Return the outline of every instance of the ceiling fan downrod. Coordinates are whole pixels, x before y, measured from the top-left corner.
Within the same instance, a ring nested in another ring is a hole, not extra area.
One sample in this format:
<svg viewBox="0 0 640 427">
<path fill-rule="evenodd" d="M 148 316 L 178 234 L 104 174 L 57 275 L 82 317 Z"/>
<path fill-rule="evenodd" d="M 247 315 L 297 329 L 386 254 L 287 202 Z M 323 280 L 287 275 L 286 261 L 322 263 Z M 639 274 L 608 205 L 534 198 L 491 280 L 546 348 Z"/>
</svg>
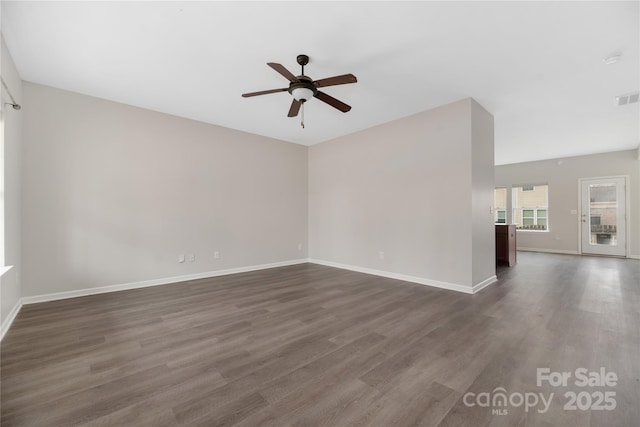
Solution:
<svg viewBox="0 0 640 427">
<path fill-rule="evenodd" d="M 306 55 L 302 54 L 297 56 L 297 61 L 300 66 L 301 64 L 301 76 L 304 76 L 304 66 L 308 64 L 309 62 L 309 57 Z M 303 130 L 305 128 L 304 121 L 304 105 L 306 101 L 304 98 L 302 101 L 301 99 L 301 126 Z"/>
<path fill-rule="evenodd" d="M 297 56 L 297 61 L 300 66 L 301 64 L 301 75 L 304 76 L 304 66 L 308 64 L 309 62 L 309 58 L 307 55 L 301 54 Z"/>
</svg>

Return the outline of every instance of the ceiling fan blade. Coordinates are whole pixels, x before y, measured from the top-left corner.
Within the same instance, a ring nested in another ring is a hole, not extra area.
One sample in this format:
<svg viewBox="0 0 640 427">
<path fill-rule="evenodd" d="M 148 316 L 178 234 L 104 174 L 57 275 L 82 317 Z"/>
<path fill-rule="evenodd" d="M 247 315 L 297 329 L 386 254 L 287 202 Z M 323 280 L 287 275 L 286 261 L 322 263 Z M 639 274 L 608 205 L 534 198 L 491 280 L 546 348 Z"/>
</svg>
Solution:
<svg viewBox="0 0 640 427">
<path fill-rule="evenodd" d="M 249 93 L 242 94 L 242 97 L 251 97 L 255 96 L 268 94 L 286 91 L 289 90 L 286 88 L 282 88 L 278 89 L 275 89 L 262 91 Z"/>
<path fill-rule="evenodd" d="M 267 65 L 292 82 L 299 82 L 299 79 L 286 69 L 285 67 L 278 63 L 269 62 Z"/>
<path fill-rule="evenodd" d="M 317 91 L 317 93 L 313 96 L 324 102 L 345 113 L 351 110 L 350 106 L 332 97 L 321 91 Z"/>
<path fill-rule="evenodd" d="M 293 99 L 288 115 L 288 117 L 295 117 L 298 115 L 300 108 L 302 104 L 298 101 L 295 99 Z"/>
<path fill-rule="evenodd" d="M 318 80 L 313 83 L 318 87 L 323 87 L 337 85 L 348 84 L 357 82 L 357 78 L 352 74 L 343 74 L 345 75 L 336 76 Z"/>
</svg>

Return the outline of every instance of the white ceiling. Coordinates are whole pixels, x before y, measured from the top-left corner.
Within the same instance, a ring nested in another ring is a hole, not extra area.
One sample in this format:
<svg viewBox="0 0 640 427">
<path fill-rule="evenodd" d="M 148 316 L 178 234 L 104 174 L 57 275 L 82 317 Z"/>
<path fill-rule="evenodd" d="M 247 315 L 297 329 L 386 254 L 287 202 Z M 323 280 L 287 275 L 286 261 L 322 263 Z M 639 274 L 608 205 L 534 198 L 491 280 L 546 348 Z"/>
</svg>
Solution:
<svg viewBox="0 0 640 427">
<path fill-rule="evenodd" d="M 638 104 L 616 107 L 614 96 L 639 90 L 639 2 L 160 2 L 2 2 L 2 31 L 22 79 L 291 142 L 311 145 L 471 96 L 495 116 L 496 164 L 501 164 L 635 148 L 640 141 Z M 347 73 L 356 74 L 359 83 L 325 88 L 325 92 L 354 107 L 344 114 L 315 99 L 306 104 L 304 130 L 296 119 L 286 117 L 292 99 L 287 92 L 242 99 L 241 93 L 288 86 L 288 81 L 266 65 L 267 61 L 281 63 L 296 75 L 301 73 L 295 57 L 303 52 L 312 58 L 304 73 L 316 79 Z M 620 62 L 607 66 L 602 60 L 613 53 L 622 53 Z"/>
</svg>

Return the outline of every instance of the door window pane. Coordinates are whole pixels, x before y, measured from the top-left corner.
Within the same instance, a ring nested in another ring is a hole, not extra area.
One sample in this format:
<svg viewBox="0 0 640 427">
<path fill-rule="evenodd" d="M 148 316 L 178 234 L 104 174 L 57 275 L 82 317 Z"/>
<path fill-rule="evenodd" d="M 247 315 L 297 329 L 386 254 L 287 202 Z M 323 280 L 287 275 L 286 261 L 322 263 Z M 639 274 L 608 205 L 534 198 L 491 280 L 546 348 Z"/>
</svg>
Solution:
<svg viewBox="0 0 640 427">
<path fill-rule="evenodd" d="M 589 186 L 589 213 L 591 234 L 590 239 L 591 244 L 617 246 L 617 209 L 616 188 L 616 184 L 598 184 Z"/>
</svg>

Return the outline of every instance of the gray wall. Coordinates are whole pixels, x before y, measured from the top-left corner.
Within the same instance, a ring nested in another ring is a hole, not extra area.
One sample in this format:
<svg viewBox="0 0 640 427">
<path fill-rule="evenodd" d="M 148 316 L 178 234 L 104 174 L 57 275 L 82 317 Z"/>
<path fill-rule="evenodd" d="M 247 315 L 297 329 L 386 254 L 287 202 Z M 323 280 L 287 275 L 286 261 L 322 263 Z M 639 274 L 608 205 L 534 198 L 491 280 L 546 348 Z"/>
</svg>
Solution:
<svg viewBox="0 0 640 427">
<path fill-rule="evenodd" d="M 626 175 L 630 177 L 630 217 L 626 223 L 630 230 L 629 255 L 633 257 L 640 257 L 640 163 L 636 150 L 622 151 L 574 157 L 497 166 L 495 170 L 495 183 L 497 187 L 524 184 L 549 184 L 549 232 L 529 232 L 519 231 L 517 237 L 517 245 L 519 249 L 540 250 L 563 253 L 578 253 L 579 217 L 571 211 L 579 211 L 578 198 L 579 189 L 578 184 L 580 178 L 589 178 Z"/>
<path fill-rule="evenodd" d="M 459 286 L 468 288 L 495 275 L 493 220 L 490 210 L 493 192 L 493 118 L 472 99 L 467 99 L 309 147 L 309 228 L 310 258 L 317 261 L 416 277 L 430 283 Z"/>
<path fill-rule="evenodd" d="M 22 268 L 21 249 L 21 135 L 23 112 L 14 110 L 11 106 L 5 106 L 3 102 L 10 102 L 9 97 L 2 88 L 2 104 L 4 124 L 4 265 L 13 267 L 0 277 L 0 325 L 4 326 L 8 316 L 17 307 L 21 294 L 21 272 Z M 18 103 L 22 103 L 22 83 L 3 38 L 1 40 L 1 73 L 11 92 Z"/>
<path fill-rule="evenodd" d="M 188 275 L 307 258 L 307 151 L 305 147 L 26 82 L 23 86 L 24 98 L 23 251 L 24 257 L 23 296 L 33 296 Z M 178 254 L 195 254 L 195 262 L 177 263 Z M 221 258 L 213 257 L 216 250 Z"/>
</svg>

